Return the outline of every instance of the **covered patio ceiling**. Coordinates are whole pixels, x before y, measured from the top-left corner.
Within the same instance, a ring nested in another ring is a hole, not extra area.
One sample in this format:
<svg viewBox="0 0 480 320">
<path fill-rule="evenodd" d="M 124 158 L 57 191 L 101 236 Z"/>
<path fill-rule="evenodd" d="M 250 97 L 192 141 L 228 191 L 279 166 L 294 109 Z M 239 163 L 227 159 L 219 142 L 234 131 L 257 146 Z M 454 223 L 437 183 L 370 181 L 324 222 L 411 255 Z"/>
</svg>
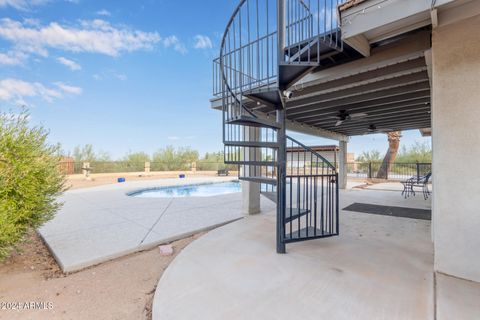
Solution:
<svg viewBox="0 0 480 320">
<path fill-rule="evenodd" d="M 291 87 L 292 97 L 286 102 L 287 118 L 296 122 L 349 136 L 388 131 L 427 128 L 431 126 L 431 118 L 430 113 L 431 105 L 428 50 L 430 49 L 430 30 L 421 30 L 386 43 L 379 43 L 372 51 L 371 56 L 342 65 L 327 69 L 319 69 Z M 363 113 L 368 115 L 362 118 L 348 120 L 337 126 L 337 116 L 341 111 L 348 114 Z M 274 110 L 270 106 L 258 105 L 251 109 L 268 114 L 273 114 Z"/>
</svg>

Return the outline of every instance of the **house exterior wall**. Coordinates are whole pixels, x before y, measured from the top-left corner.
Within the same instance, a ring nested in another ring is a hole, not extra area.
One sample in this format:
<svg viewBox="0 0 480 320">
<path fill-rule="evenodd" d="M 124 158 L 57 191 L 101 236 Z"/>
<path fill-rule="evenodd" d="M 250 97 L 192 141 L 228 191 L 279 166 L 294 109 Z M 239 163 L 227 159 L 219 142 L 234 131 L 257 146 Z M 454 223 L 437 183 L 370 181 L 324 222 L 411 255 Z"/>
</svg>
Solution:
<svg viewBox="0 0 480 320">
<path fill-rule="evenodd" d="M 433 76 L 432 97 L 433 189 L 433 218 L 432 229 L 435 251 L 435 270 L 458 277 L 480 282 L 480 173 L 477 169 L 480 156 L 480 35 L 480 15 L 455 23 L 434 29 L 432 37 L 432 72 Z"/>
</svg>

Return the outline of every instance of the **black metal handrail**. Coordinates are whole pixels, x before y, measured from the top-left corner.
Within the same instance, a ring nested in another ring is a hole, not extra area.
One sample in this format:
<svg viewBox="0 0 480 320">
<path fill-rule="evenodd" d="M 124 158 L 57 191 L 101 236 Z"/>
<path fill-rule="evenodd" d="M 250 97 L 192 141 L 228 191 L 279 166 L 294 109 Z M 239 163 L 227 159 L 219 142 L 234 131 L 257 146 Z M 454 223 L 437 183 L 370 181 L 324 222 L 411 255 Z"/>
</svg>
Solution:
<svg viewBox="0 0 480 320">
<path fill-rule="evenodd" d="M 315 151 L 309 147 L 303 144 L 297 140 L 287 135 L 287 141 L 289 140 L 297 144 L 301 147 L 307 151 L 312 153 L 313 154 L 317 157 L 323 160 L 328 166 L 330 168 L 335 172 L 336 172 L 336 168 L 335 165 L 330 162 L 326 159 L 320 154 Z"/>
<path fill-rule="evenodd" d="M 256 87 L 267 86 L 276 82 L 276 66 L 275 59 L 277 50 L 275 45 L 277 33 L 276 26 L 270 26 L 269 11 L 269 0 L 260 1 L 265 4 L 263 15 L 260 17 L 259 0 L 241 0 L 235 9 L 228 22 L 221 40 L 219 61 L 222 87 L 222 98 L 224 107 L 233 106 L 240 109 L 234 112 L 235 117 L 244 113 L 256 119 L 255 114 L 245 107 L 241 100 L 244 89 L 251 89 L 254 82 Z M 303 24 L 306 20 L 311 22 L 313 16 L 304 0 L 288 0 L 289 6 L 295 2 L 300 9 L 295 10 L 296 16 L 288 17 L 286 27 L 290 35 L 293 29 L 303 29 Z M 242 28 L 242 11 L 246 8 L 246 42 L 243 41 Z M 227 72 L 233 73 L 234 85 L 228 81 Z M 243 53 L 245 50 L 247 57 L 247 73 L 245 70 Z M 264 67 L 264 58 L 259 54 L 265 46 L 266 59 Z M 233 60 L 234 66 L 230 65 L 226 66 L 226 59 Z M 250 3 L 253 2 L 254 12 L 251 19 Z M 255 38 L 251 39 L 251 28 L 256 30 Z M 256 48 L 257 54 L 255 58 L 252 53 Z M 266 24 L 260 27 L 260 19 Z M 261 35 L 260 28 L 265 28 Z M 243 81 L 246 75 L 247 83 Z M 236 78 L 240 76 L 238 83 Z M 229 48 L 227 53 L 227 44 Z"/>
</svg>

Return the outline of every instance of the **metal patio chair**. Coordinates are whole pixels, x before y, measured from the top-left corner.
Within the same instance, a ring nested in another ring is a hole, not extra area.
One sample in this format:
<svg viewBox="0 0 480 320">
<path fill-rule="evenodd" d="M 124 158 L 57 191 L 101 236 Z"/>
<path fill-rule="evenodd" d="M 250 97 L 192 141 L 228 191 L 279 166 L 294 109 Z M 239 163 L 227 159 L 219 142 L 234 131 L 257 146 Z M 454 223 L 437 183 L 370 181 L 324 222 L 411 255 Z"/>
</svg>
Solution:
<svg viewBox="0 0 480 320">
<path fill-rule="evenodd" d="M 401 182 L 403 183 L 404 189 L 401 194 L 406 198 L 410 196 L 411 194 L 416 195 L 414 188 L 415 187 L 420 187 L 422 188 L 422 192 L 425 200 L 429 198 L 430 192 L 428 188 L 428 184 L 431 177 L 431 172 L 429 172 L 429 173 L 423 176 L 417 177 L 419 176 L 413 176 L 406 180 Z"/>
</svg>

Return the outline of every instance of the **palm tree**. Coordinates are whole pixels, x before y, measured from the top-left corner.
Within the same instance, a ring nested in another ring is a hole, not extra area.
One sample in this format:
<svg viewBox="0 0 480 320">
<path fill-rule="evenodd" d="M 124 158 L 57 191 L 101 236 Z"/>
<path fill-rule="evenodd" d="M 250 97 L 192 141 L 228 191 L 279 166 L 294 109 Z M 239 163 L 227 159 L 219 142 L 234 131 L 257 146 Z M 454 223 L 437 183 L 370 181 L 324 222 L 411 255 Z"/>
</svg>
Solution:
<svg viewBox="0 0 480 320">
<path fill-rule="evenodd" d="M 376 176 L 378 178 L 385 179 L 388 177 L 388 173 L 390 169 L 393 162 L 394 162 L 398 152 L 400 141 L 401 135 L 401 131 L 395 131 L 387 133 L 389 145 L 389 147 Z"/>
</svg>

